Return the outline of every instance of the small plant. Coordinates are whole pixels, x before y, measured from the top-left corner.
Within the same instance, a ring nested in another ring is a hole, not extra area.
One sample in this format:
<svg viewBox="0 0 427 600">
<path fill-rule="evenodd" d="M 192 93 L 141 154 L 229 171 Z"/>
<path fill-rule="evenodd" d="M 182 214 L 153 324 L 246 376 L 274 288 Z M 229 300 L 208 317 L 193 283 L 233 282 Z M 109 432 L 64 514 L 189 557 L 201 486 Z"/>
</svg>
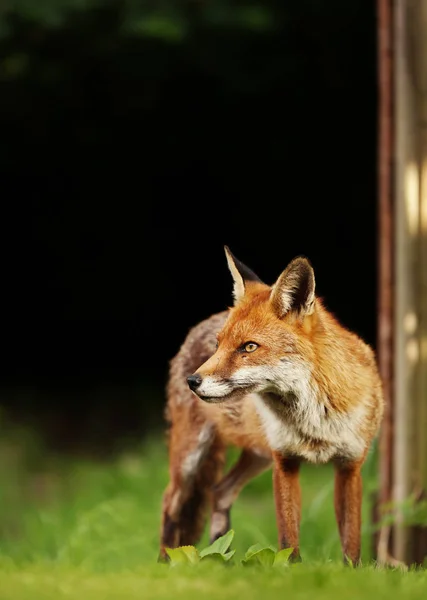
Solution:
<svg viewBox="0 0 427 600">
<path fill-rule="evenodd" d="M 288 548 L 277 551 L 271 546 L 264 547 L 260 544 L 255 544 L 249 548 L 241 562 L 244 566 L 256 564 L 264 566 L 284 566 L 288 564 L 290 556 L 293 550 L 292 548 Z"/>
<path fill-rule="evenodd" d="M 230 550 L 230 546 L 234 536 L 234 530 L 230 529 L 227 533 L 199 552 L 195 546 L 182 546 L 175 548 L 166 548 L 166 552 L 170 560 L 170 566 L 175 566 L 185 564 L 193 565 L 210 560 L 221 563 L 229 563 L 234 556 L 236 550 Z M 271 546 L 263 546 L 259 543 L 250 547 L 246 552 L 244 558 L 240 561 L 243 566 L 259 565 L 260 566 L 286 566 L 293 549 L 288 548 L 277 551 Z"/>
<path fill-rule="evenodd" d="M 229 530 L 225 535 L 220 537 L 211 544 L 199 552 L 194 546 L 181 546 L 173 549 L 169 548 L 165 548 L 169 557 L 171 566 L 175 566 L 179 564 L 195 564 L 202 561 L 211 560 L 224 563 L 229 561 L 235 553 L 235 550 L 228 551 L 234 536 L 234 530 Z"/>
</svg>

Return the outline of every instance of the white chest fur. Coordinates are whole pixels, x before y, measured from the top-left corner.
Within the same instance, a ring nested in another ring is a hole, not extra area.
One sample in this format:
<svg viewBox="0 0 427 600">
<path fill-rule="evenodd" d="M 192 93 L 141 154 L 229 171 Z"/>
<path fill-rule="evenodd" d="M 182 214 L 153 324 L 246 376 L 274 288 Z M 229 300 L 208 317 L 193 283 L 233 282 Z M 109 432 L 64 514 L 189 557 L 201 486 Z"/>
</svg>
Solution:
<svg viewBox="0 0 427 600">
<path fill-rule="evenodd" d="M 261 420 L 266 438 L 271 449 L 282 452 L 286 455 L 299 456 L 310 462 L 317 463 L 325 463 L 334 458 L 345 458 L 355 460 L 363 455 L 365 444 L 357 426 L 362 415 L 360 410 L 355 411 L 350 415 L 330 417 L 330 415 L 321 417 L 318 413 L 321 411 L 314 410 L 307 414 L 296 413 L 292 419 L 285 419 L 283 415 L 275 411 L 270 402 L 266 402 L 261 396 L 253 394 L 252 398 Z M 313 421 L 309 417 L 314 417 Z"/>
</svg>

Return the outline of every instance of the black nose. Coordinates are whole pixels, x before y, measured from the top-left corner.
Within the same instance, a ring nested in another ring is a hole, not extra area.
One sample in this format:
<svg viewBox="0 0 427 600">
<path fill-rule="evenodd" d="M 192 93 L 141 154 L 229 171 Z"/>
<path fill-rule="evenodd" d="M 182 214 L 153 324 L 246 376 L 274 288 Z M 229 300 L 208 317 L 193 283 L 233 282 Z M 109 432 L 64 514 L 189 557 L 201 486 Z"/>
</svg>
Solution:
<svg viewBox="0 0 427 600">
<path fill-rule="evenodd" d="M 191 390 L 194 391 L 198 388 L 202 381 L 202 377 L 198 374 L 194 374 L 187 377 L 187 382 Z"/>
</svg>

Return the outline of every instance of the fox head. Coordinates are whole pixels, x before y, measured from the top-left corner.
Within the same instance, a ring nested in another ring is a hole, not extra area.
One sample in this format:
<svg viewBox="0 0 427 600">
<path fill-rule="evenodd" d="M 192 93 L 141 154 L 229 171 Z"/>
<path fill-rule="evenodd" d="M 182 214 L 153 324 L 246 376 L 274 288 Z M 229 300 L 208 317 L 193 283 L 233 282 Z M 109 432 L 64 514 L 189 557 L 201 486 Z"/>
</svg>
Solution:
<svg viewBox="0 0 427 600">
<path fill-rule="evenodd" d="M 304 368 L 313 352 L 310 336 L 316 317 L 316 304 L 314 271 L 307 259 L 299 257 L 291 261 L 272 286 L 266 285 L 225 247 L 228 266 L 234 282 L 233 296 L 234 304 L 221 331 L 217 334 L 217 348 L 214 354 L 193 374 L 186 378 L 190 389 L 203 400 L 209 402 L 221 402 L 238 399 L 246 394 L 268 392 L 281 394 L 295 391 Z"/>
</svg>

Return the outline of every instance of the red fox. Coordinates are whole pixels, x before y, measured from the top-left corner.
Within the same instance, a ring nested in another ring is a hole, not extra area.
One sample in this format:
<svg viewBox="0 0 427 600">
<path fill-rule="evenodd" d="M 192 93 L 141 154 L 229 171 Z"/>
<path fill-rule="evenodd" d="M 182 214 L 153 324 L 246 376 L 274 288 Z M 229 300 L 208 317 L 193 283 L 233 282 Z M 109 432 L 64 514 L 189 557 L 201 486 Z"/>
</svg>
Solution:
<svg viewBox="0 0 427 600">
<path fill-rule="evenodd" d="M 167 557 L 165 548 L 197 543 L 203 531 L 207 514 L 211 510 L 210 533 L 211 542 L 230 529 L 230 508 L 247 482 L 272 466 L 279 548 L 293 548 L 291 559 L 300 561 L 299 536 L 301 501 L 299 470 L 302 461 L 320 464 L 332 461 L 335 467 L 335 511 L 344 559 L 356 564 L 360 562 L 362 485 L 361 468 L 371 444 L 380 427 L 384 403 L 381 383 L 373 351 L 359 337 L 342 326 L 316 296 L 314 271 L 309 261 L 303 257 L 293 259 L 272 286 L 266 285 L 225 247 L 227 261 L 234 283 L 234 305 L 226 311 L 212 316 L 191 329 L 176 356 L 172 359 L 167 387 L 167 418 L 169 422 L 169 456 L 170 480 L 163 497 L 160 549 L 160 559 Z M 241 448 L 240 458 L 226 475 L 222 476 L 227 445 Z"/>
</svg>

